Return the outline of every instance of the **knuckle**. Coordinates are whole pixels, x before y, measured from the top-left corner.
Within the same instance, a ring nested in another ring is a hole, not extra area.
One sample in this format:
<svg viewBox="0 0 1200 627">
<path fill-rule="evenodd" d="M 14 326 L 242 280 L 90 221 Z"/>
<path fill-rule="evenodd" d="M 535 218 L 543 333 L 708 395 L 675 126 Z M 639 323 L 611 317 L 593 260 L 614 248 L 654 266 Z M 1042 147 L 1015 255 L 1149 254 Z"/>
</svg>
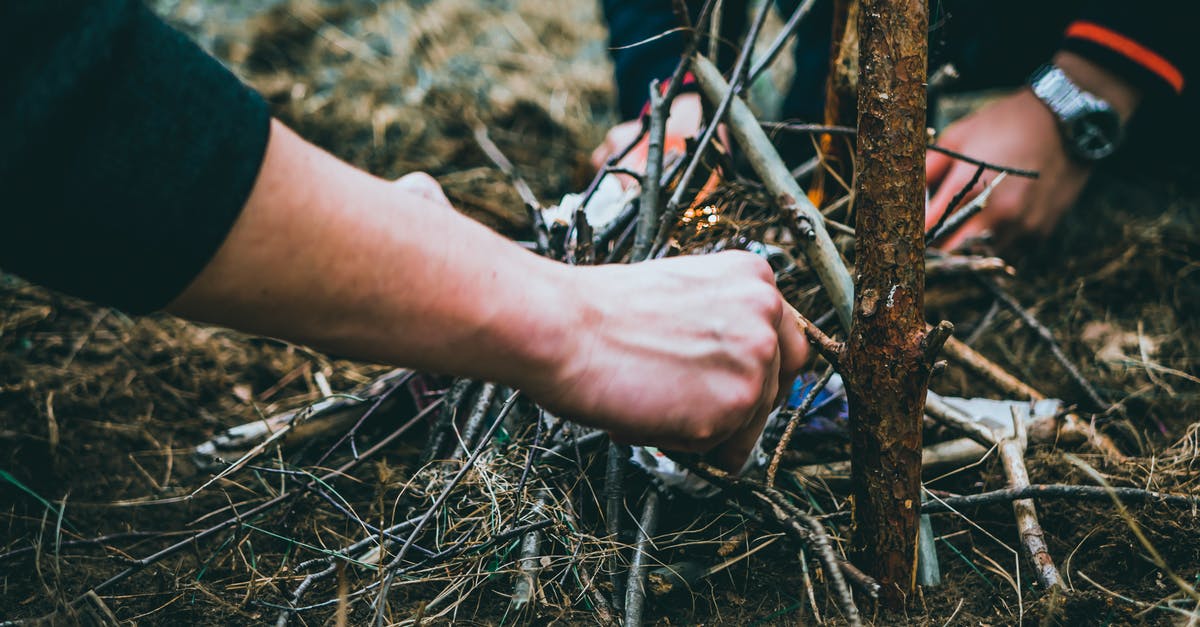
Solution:
<svg viewBox="0 0 1200 627">
<path fill-rule="evenodd" d="M 757 377 L 749 377 L 731 390 L 728 401 L 728 416 L 736 416 L 740 418 L 755 408 L 761 395 L 761 383 L 754 381 Z"/>
<path fill-rule="evenodd" d="M 718 432 L 716 425 L 710 421 L 696 421 L 692 426 L 687 436 L 692 445 L 706 451 L 715 437 L 716 439 Z"/>
<path fill-rule="evenodd" d="M 764 326 L 760 330 L 753 332 L 747 341 L 746 349 L 748 354 L 757 370 L 773 359 L 778 348 L 778 338 L 773 329 Z"/>
</svg>

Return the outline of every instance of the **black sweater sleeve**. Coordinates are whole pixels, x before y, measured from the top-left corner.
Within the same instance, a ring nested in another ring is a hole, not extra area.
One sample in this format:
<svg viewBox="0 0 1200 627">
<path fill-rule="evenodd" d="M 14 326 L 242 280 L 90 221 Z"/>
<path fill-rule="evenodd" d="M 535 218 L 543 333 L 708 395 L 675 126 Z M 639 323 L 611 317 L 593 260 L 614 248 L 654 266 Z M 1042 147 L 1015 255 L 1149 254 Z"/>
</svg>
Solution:
<svg viewBox="0 0 1200 627">
<path fill-rule="evenodd" d="M 214 59 L 156 17 L 139 0 L 13 0 L 0 3 L 0 171 L 0 268 L 56 289 L 136 313 L 159 309 L 180 293 L 201 270 L 222 243 L 252 189 L 266 147 L 270 118 L 264 102 Z"/>
<path fill-rule="evenodd" d="M 1107 68 L 1146 91 L 1149 96 L 1163 96 L 1182 93 L 1191 87 L 1192 74 L 1199 71 L 1200 46 L 1195 41 L 1190 10 L 1182 10 L 1185 4 L 1174 0 L 1136 3 L 1123 0 L 1088 1 L 1078 15 L 1066 28 L 1064 48 L 1082 55 Z"/>
</svg>

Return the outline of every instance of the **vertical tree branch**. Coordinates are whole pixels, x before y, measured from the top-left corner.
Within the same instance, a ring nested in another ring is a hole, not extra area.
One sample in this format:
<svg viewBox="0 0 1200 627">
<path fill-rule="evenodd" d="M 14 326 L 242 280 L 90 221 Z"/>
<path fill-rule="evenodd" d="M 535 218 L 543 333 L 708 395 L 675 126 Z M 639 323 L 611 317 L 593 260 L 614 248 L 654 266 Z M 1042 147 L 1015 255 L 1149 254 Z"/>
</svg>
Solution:
<svg viewBox="0 0 1200 627">
<path fill-rule="evenodd" d="M 887 609 L 900 609 L 915 586 L 916 548 L 921 492 L 921 423 L 931 364 L 925 353 L 923 229 L 925 130 L 925 94 L 927 10 L 925 0 L 861 0 L 858 21 L 860 47 L 858 105 L 856 256 L 858 277 L 853 323 L 843 358 L 851 415 L 852 469 L 855 529 L 851 544 L 857 562 L 880 581 L 880 601 Z"/>
<path fill-rule="evenodd" d="M 660 194 L 659 179 L 662 171 L 664 144 L 669 104 L 660 90 L 660 82 L 652 81 L 649 90 L 649 134 L 646 169 L 642 179 L 642 186 L 638 222 L 632 254 L 632 261 L 637 262 L 645 260 L 649 253 L 655 237 L 660 216 Z"/>
</svg>

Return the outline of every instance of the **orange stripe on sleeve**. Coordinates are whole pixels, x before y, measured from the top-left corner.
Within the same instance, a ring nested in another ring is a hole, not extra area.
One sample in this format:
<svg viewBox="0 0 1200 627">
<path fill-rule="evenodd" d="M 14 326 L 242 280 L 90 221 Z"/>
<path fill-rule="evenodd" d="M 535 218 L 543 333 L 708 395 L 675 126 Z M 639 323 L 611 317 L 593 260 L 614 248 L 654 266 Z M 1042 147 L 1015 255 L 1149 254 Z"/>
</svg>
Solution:
<svg viewBox="0 0 1200 627">
<path fill-rule="evenodd" d="M 1179 69 L 1159 54 L 1128 37 L 1097 24 L 1085 21 L 1076 21 L 1069 26 L 1065 34 L 1069 38 L 1083 39 L 1101 45 L 1121 54 L 1158 76 L 1170 85 L 1176 93 L 1182 92 L 1185 79 Z"/>
</svg>

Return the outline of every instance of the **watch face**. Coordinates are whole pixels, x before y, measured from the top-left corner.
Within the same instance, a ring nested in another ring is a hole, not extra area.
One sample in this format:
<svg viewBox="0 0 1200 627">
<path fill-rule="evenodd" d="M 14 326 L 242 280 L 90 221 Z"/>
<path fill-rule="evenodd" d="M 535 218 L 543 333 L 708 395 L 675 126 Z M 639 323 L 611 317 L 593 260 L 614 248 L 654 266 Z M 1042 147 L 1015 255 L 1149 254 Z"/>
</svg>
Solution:
<svg viewBox="0 0 1200 627">
<path fill-rule="evenodd" d="M 1119 117 L 1112 110 L 1093 110 L 1078 114 L 1063 124 L 1068 146 L 1078 157 L 1090 161 L 1102 159 L 1112 154 L 1116 149 L 1120 139 L 1121 129 Z"/>
</svg>

